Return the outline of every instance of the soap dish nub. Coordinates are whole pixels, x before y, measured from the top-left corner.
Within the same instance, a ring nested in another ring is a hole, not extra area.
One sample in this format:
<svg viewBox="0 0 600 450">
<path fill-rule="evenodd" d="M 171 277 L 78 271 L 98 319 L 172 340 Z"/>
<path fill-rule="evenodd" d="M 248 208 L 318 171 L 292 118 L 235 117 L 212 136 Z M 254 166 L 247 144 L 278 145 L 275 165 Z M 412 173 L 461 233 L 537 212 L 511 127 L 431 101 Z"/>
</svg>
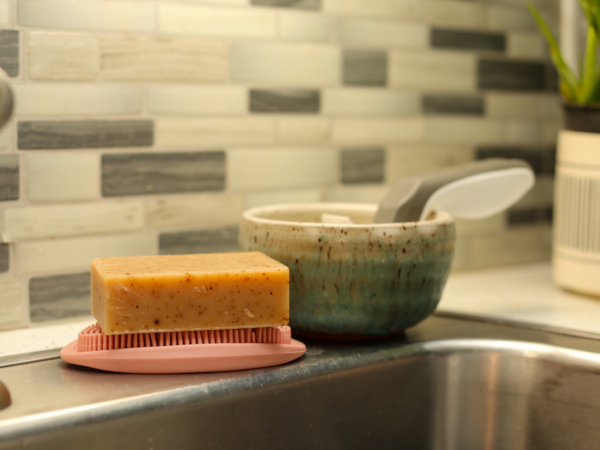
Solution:
<svg viewBox="0 0 600 450">
<path fill-rule="evenodd" d="M 286 326 L 238 329 L 167 332 L 137 333 L 117 335 L 105 335 L 97 323 L 86 328 L 79 333 L 78 339 L 62 349 L 60 356 L 66 362 L 107 371 L 130 373 L 188 373 L 229 371 L 251 369 L 280 365 L 301 357 L 306 351 L 306 345 L 291 338 L 291 328 Z"/>
</svg>

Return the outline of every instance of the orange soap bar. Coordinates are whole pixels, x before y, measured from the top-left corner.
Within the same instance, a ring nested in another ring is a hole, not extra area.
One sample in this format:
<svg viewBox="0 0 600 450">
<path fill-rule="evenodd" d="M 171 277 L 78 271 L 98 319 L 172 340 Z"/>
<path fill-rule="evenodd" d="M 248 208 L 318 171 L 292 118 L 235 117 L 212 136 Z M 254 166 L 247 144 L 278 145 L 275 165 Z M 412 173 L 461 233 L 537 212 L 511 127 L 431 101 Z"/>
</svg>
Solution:
<svg viewBox="0 0 600 450">
<path fill-rule="evenodd" d="M 287 325 L 289 320 L 289 268 L 259 252 L 235 253 L 133 257 L 99 258 L 92 261 L 91 273 L 92 295 L 92 312 L 106 335 L 130 333 L 243 328 Z"/>
</svg>

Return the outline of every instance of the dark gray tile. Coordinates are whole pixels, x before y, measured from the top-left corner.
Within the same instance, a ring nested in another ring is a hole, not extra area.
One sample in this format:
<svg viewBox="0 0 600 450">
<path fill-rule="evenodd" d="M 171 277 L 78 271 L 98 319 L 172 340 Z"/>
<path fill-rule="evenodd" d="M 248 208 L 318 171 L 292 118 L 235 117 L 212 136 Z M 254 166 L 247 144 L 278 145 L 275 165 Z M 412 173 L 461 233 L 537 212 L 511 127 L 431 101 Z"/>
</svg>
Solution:
<svg viewBox="0 0 600 450">
<path fill-rule="evenodd" d="M 97 148 L 126 147 L 144 147 L 153 145 L 154 125 L 152 120 L 59 120 L 55 121 L 22 121 L 18 123 L 18 146 L 19 150 L 56 149 Z"/>
<path fill-rule="evenodd" d="M 521 62 L 502 60 L 487 60 L 483 59 L 478 61 L 478 82 L 479 88 L 484 89 L 511 90 L 524 90 L 539 91 L 546 89 L 546 67 L 544 63 L 530 62 Z"/>
<path fill-rule="evenodd" d="M 553 209 L 551 206 L 544 206 L 546 207 L 522 209 L 512 209 L 508 211 L 507 218 L 507 225 L 511 227 L 541 223 L 552 223 Z"/>
<path fill-rule="evenodd" d="M 0 67 L 11 77 L 17 77 L 19 74 L 19 32 L 14 30 L 0 30 Z"/>
<path fill-rule="evenodd" d="M 496 147 L 485 147 L 477 148 L 476 153 L 476 159 L 499 158 L 515 158 L 524 160 L 529 163 L 536 174 L 554 174 L 555 168 L 556 148 L 545 148 L 535 147 L 531 148 L 521 147 Z"/>
<path fill-rule="evenodd" d="M 160 234 L 159 241 L 159 253 L 163 255 L 188 254 L 209 253 L 234 252 L 238 251 L 238 227 L 209 230 L 189 231 L 182 232 L 164 233 Z"/>
<path fill-rule="evenodd" d="M 0 155 L 0 201 L 19 200 L 19 155 Z"/>
<path fill-rule="evenodd" d="M 3 273 L 8 271 L 10 267 L 9 246 L 9 244 L 5 243 L 0 243 L 0 273 Z"/>
<path fill-rule="evenodd" d="M 341 173 L 342 183 L 347 184 L 380 183 L 384 182 L 385 166 L 385 153 L 384 149 L 346 149 L 341 151 Z"/>
<path fill-rule="evenodd" d="M 250 111 L 254 113 L 318 113 L 320 109 L 320 92 L 316 90 L 274 90 L 250 89 Z"/>
<path fill-rule="evenodd" d="M 347 49 L 343 51 L 343 81 L 345 85 L 383 86 L 387 85 L 387 68 L 388 64 L 387 57 L 387 53 L 383 51 L 359 50 L 351 50 Z"/>
<path fill-rule="evenodd" d="M 90 272 L 73 274 L 32 278 L 29 283 L 30 309 L 31 321 L 36 322 L 41 322 L 91 314 Z"/>
<path fill-rule="evenodd" d="M 102 156 L 102 192 L 104 196 L 145 195 L 185 192 L 194 192 L 224 190 L 225 186 L 225 153 L 221 151 L 210 152 L 119 154 L 106 154 Z"/>
<path fill-rule="evenodd" d="M 430 38 L 431 46 L 435 48 L 446 48 L 491 51 L 505 51 L 506 47 L 506 39 L 503 33 L 485 33 L 461 31 L 446 29 L 432 28 L 430 32 Z"/>
<path fill-rule="evenodd" d="M 256 6 L 263 6 L 284 7 L 302 9 L 319 10 L 321 7 L 321 0 L 252 0 L 251 3 Z"/>
<path fill-rule="evenodd" d="M 480 116 L 484 114 L 485 107 L 484 104 L 484 98 L 480 96 L 458 95 L 450 95 L 424 94 L 422 98 L 422 105 L 424 114 L 442 114 L 465 115 L 476 115 Z"/>
<path fill-rule="evenodd" d="M 560 79 L 557 72 L 555 68 L 552 64 L 546 64 L 545 69 L 545 89 L 548 91 L 559 92 Z"/>
</svg>

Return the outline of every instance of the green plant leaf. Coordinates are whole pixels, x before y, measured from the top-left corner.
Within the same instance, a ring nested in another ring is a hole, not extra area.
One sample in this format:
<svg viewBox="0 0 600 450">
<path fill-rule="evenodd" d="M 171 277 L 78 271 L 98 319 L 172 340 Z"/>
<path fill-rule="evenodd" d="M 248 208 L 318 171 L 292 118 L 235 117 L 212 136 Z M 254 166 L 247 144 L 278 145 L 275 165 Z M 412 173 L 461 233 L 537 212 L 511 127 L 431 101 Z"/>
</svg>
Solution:
<svg viewBox="0 0 600 450">
<path fill-rule="evenodd" d="M 600 36 L 600 1 L 596 0 L 579 0 L 579 3 L 586 17 L 588 23 L 594 30 L 596 36 Z"/>
<path fill-rule="evenodd" d="M 589 97 L 589 100 L 588 104 L 600 104 L 600 75 L 599 73 L 596 77 L 593 91 Z"/>
<path fill-rule="evenodd" d="M 551 31 L 535 7 L 530 4 L 528 8 L 536 21 L 548 43 L 552 60 L 555 67 L 561 79 L 560 88 L 562 94 L 566 101 L 573 103 L 582 103 L 581 98 L 578 80 L 564 59 Z"/>
<path fill-rule="evenodd" d="M 596 46 L 597 40 L 594 28 L 590 25 L 588 29 L 586 48 L 584 60 L 581 73 L 581 78 L 580 99 L 582 104 L 588 104 L 592 102 L 592 98 L 595 90 L 597 80 L 596 69 Z"/>
</svg>

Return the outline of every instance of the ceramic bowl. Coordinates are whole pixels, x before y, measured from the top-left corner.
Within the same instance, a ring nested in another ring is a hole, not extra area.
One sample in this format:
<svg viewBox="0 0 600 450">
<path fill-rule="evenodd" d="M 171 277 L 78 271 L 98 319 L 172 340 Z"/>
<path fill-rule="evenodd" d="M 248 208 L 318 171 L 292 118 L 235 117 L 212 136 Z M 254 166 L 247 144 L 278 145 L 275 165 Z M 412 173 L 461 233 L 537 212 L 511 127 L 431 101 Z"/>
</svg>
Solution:
<svg viewBox="0 0 600 450">
<path fill-rule="evenodd" d="M 297 335 L 334 338 L 374 338 L 397 334 L 421 321 L 433 312 L 439 301 L 450 271 L 455 241 L 454 222 L 450 216 L 441 214 L 428 221 L 406 223 L 376 224 L 371 223 L 378 205 L 312 203 L 267 206 L 251 209 L 244 213 L 240 228 L 239 243 L 242 251 L 260 251 L 288 266 L 290 270 L 290 324 Z M 322 213 L 350 216 L 353 224 L 344 225 L 320 223 Z"/>
</svg>

